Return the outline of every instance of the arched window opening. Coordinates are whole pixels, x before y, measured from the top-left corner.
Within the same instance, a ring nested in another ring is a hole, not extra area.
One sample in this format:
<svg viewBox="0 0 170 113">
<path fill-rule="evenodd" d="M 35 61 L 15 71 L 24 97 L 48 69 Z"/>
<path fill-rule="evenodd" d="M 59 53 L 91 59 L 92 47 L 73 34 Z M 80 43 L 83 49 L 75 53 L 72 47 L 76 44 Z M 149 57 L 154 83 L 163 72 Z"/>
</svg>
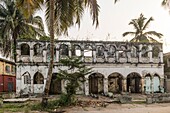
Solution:
<svg viewBox="0 0 170 113">
<path fill-rule="evenodd" d="M 31 84 L 31 77 L 29 73 L 27 72 L 26 72 L 22 75 L 24 78 L 24 84 Z"/>
<path fill-rule="evenodd" d="M 108 52 L 108 56 L 111 57 L 115 57 L 116 55 L 116 48 L 114 46 L 110 46 Z"/>
<path fill-rule="evenodd" d="M 37 56 L 42 55 L 42 45 L 40 44 L 35 44 L 34 47 L 34 55 Z"/>
<path fill-rule="evenodd" d="M 130 73 L 127 77 L 127 91 L 133 93 L 141 93 L 142 91 L 142 87 L 141 76 L 137 73 L 133 72 L 135 73 Z"/>
<path fill-rule="evenodd" d="M 96 56 L 99 57 L 103 57 L 104 56 L 104 52 L 105 50 L 103 46 L 97 46 Z"/>
<path fill-rule="evenodd" d="M 132 58 L 136 58 L 137 56 L 137 48 L 134 46 L 132 46 L 131 51 L 131 56 Z"/>
<path fill-rule="evenodd" d="M 126 58 L 126 47 L 124 46 L 120 46 L 119 55 L 119 57 L 124 58 Z"/>
<path fill-rule="evenodd" d="M 92 57 L 92 47 L 90 45 L 86 45 L 84 51 L 84 56 L 87 57 Z"/>
<path fill-rule="evenodd" d="M 60 46 L 60 55 L 67 56 L 69 55 L 69 50 L 68 45 L 62 44 Z"/>
<path fill-rule="evenodd" d="M 34 84 L 44 84 L 44 78 L 42 74 L 38 72 L 36 72 L 34 76 Z"/>
<path fill-rule="evenodd" d="M 71 50 L 72 56 L 81 56 L 81 47 L 77 45 L 73 45 Z"/>
<path fill-rule="evenodd" d="M 123 90 L 123 76 L 118 73 L 114 73 L 110 75 L 109 74 L 108 81 L 108 91 L 114 93 L 121 93 Z"/>
<path fill-rule="evenodd" d="M 142 57 L 148 57 L 148 47 L 147 46 L 143 46 L 142 49 L 141 53 L 142 51 Z"/>
<path fill-rule="evenodd" d="M 21 55 L 30 55 L 30 48 L 28 44 L 21 44 Z"/>
<path fill-rule="evenodd" d="M 102 74 L 98 73 L 95 73 L 89 76 L 89 93 L 92 94 L 99 94 L 104 93 L 104 76 Z"/>
<path fill-rule="evenodd" d="M 47 56 L 47 60 L 49 63 L 50 59 L 50 44 L 48 44 L 47 49 L 47 54 L 46 52 Z M 54 47 L 54 62 L 56 59 L 56 49 Z"/>
<path fill-rule="evenodd" d="M 152 54 L 153 58 L 158 58 L 159 56 L 159 50 L 160 52 L 159 47 L 154 46 L 152 50 Z"/>
</svg>

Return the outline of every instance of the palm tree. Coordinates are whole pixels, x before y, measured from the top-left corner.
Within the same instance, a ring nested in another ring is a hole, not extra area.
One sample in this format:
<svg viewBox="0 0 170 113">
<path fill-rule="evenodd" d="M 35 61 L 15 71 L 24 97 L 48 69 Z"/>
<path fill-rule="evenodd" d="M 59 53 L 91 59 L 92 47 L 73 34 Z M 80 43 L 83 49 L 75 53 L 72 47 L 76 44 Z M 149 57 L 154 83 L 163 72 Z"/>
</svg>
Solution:
<svg viewBox="0 0 170 113">
<path fill-rule="evenodd" d="M 143 14 L 140 14 L 140 17 L 137 19 L 132 19 L 130 23 L 128 24 L 131 25 L 134 27 L 135 31 L 130 31 L 123 33 L 123 37 L 128 36 L 126 35 L 131 35 L 135 37 L 129 41 L 134 42 L 158 42 L 157 40 L 152 37 L 153 36 L 155 36 L 159 38 L 162 38 L 163 35 L 160 33 L 155 32 L 157 31 L 146 31 L 146 30 L 148 27 L 151 21 L 153 21 L 153 19 L 151 16 L 146 22 L 147 17 L 146 19 Z"/>
<path fill-rule="evenodd" d="M 42 104 L 46 104 L 45 105 L 47 104 L 45 100 L 47 100 L 46 96 L 48 96 L 50 88 L 51 81 L 52 77 L 53 68 L 54 56 L 54 0 L 49 0 L 50 4 L 49 2 L 50 12 L 49 16 L 50 20 L 49 24 L 50 34 L 50 62 L 48 71 L 47 78 L 44 90 L 44 94 L 45 98 L 42 99 Z"/>
<path fill-rule="evenodd" d="M 47 25 L 53 25 L 53 32 L 51 26 L 49 26 L 50 32 L 51 40 L 51 46 L 54 45 L 54 42 L 52 42 L 53 41 L 54 41 L 53 37 L 52 33 L 54 32 L 57 34 L 55 35 L 67 34 L 68 28 L 75 24 L 78 24 L 80 27 L 81 17 L 83 16 L 84 10 L 85 7 L 89 7 L 91 9 L 91 13 L 93 22 L 94 25 L 95 23 L 97 28 L 98 24 L 98 17 L 99 7 L 96 0 L 63 0 L 65 1 L 56 0 L 55 3 L 53 2 L 55 1 L 49 1 L 47 0 L 46 2 L 47 6 L 51 6 L 53 4 L 49 5 L 51 2 L 56 5 L 54 10 L 53 10 L 55 15 L 54 15 L 53 19 L 54 19 L 53 23 L 51 17 L 48 15 L 52 15 L 52 9 L 48 9 L 52 7 L 47 7 L 46 14 L 47 21 Z M 51 60 L 46 83 L 45 89 L 44 91 L 45 95 L 48 95 L 49 90 L 51 81 L 52 73 L 52 66 L 53 60 L 52 62 L 53 56 L 53 54 L 51 54 Z M 51 47 L 51 53 L 53 53 L 52 50 L 54 50 L 53 47 Z M 55 28 L 55 32 L 54 30 Z"/>
<path fill-rule="evenodd" d="M 16 60 L 15 56 L 16 52 L 15 50 L 16 46 L 16 40 L 22 36 L 28 35 L 34 37 L 38 35 L 42 36 L 43 34 L 44 36 L 44 28 L 41 17 L 38 16 L 34 17 L 31 14 L 30 18 L 26 19 L 22 14 L 17 8 L 13 0 L 1 0 L 0 5 L 0 38 L 2 43 L 3 43 L 4 54 L 6 57 L 10 53 L 11 47 L 12 44 L 14 46 L 13 50 L 14 54 L 14 60 Z M 12 40 L 14 41 L 11 41 Z M 14 43 L 11 43 L 12 42 Z"/>
<path fill-rule="evenodd" d="M 51 58 L 49 66 L 48 74 L 44 92 L 45 96 L 48 96 L 50 86 L 52 75 L 54 52 L 54 32 L 57 36 L 63 34 L 67 34 L 68 28 L 76 24 L 77 24 L 80 26 L 81 19 L 83 15 L 85 7 L 90 9 L 90 13 L 92 17 L 93 23 L 94 24 L 95 24 L 97 28 L 98 24 L 98 19 L 99 5 L 97 4 L 97 0 L 47 0 L 45 1 L 47 9 L 46 10 L 46 17 L 47 23 L 50 33 L 50 41 L 51 45 L 50 50 Z M 19 2 L 21 3 L 25 3 L 29 6 L 32 4 L 29 4 L 36 1 L 34 0 L 28 0 L 31 2 L 27 2 L 27 0 L 19 0 L 23 2 Z M 37 1 L 37 4 L 34 4 L 37 6 L 34 6 L 31 10 L 35 8 L 35 9 L 40 8 L 40 4 L 43 2 L 40 0 L 39 0 L 40 2 Z M 25 4 L 20 4 L 21 7 L 25 7 L 24 5 Z M 26 7 L 29 11 L 30 9 L 30 7 Z M 23 10 L 28 10 L 24 8 Z M 55 4 L 55 8 L 54 6 Z"/>
</svg>

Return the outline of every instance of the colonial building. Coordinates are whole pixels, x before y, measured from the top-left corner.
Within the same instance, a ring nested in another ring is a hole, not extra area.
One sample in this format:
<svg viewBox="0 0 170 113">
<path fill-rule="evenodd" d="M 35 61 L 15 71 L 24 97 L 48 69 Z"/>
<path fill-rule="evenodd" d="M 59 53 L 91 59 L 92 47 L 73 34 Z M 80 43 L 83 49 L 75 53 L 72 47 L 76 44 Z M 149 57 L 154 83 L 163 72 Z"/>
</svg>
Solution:
<svg viewBox="0 0 170 113">
<path fill-rule="evenodd" d="M 50 93 L 57 94 L 65 91 L 64 87 L 65 85 L 65 80 L 59 81 L 54 80 L 57 75 L 59 67 L 65 69 L 67 68 L 58 64 L 59 60 L 67 56 L 78 56 L 82 55 L 83 57 L 82 59 L 86 65 L 93 68 L 93 73 L 89 75 L 85 76 L 85 81 L 79 90 L 79 94 L 80 93 L 88 95 L 92 93 L 106 93 L 110 92 L 117 93 L 123 92 L 140 93 L 149 93 L 160 92 L 163 86 L 164 82 L 163 54 L 162 48 L 162 44 L 158 43 L 139 43 L 121 42 L 99 41 L 64 41 L 59 40 L 55 42 L 54 65 L 53 76 L 50 89 Z M 49 58 L 50 47 L 50 43 L 46 41 L 18 41 L 17 50 L 17 60 L 16 64 L 17 66 L 16 89 L 17 93 L 21 92 L 28 93 L 41 93 L 43 92 L 46 81 L 50 56 Z"/>
<path fill-rule="evenodd" d="M 15 63 L 11 61 L 4 59 L 0 58 L 0 92 L 15 92 L 16 88 L 16 82 L 15 67 Z"/>
</svg>

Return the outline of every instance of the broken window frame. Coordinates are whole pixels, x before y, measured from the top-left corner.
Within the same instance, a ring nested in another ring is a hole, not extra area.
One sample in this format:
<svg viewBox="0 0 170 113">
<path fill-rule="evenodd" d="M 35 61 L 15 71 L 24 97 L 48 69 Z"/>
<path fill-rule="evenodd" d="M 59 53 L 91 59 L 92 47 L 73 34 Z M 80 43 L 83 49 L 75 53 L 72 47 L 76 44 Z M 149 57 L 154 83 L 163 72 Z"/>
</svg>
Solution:
<svg viewBox="0 0 170 113">
<path fill-rule="evenodd" d="M 21 45 L 21 55 L 28 55 L 29 57 L 30 53 L 30 46 L 28 44 L 24 43 L 22 44 Z M 25 47 L 24 48 L 24 46 L 25 46 Z"/>
<path fill-rule="evenodd" d="M 31 76 L 28 74 L 22 76 L 24 76 L 24 84 L 31 84 Z"/>
<path fill-rule="evenodd" d="M 61 56 L 69 56 L 69 46 L 65 44 L 61 44 L 59 48 L 59 52 Z"/>
<path fill-rule="evenodd" d="M 152 57 L 154 58 L 158 58 L 159 57 L 159 53 L 160 51 L 159 47 L 155 46 L 152 48 Z"/>
<path fill-rule="evenodd" d="M 33 48 L 34 54 L 34 56 L 41 56 L 42 54 L 42 45 L 40 43 L 36 43 L 38 44 L 35 44 Z"/>
</svg>

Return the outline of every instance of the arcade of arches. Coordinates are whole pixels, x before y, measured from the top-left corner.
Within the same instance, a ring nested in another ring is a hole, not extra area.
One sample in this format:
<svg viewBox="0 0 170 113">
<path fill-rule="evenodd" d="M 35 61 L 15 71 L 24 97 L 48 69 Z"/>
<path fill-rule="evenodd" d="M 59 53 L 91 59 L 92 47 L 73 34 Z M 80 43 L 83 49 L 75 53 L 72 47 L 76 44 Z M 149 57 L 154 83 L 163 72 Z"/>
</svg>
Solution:
<svg viewBox="0 0 170 113">
<path fill-rule="evenodd" d="M 111 92 L 114 93 L 128 92 L 135 93 L 146 93 L 163 92 L 164 77 L 164 73 L 163 54 L 162 43 L 135 43 L 131 42 L 97 41 L 80 41 L 60 40 L 56 40 L 54 46 L 55 44 L 54 53 L 54 66 L 53 75 L 50 90 L 50 94 L 57 94 L 65 91 L 64 86 L 65 88 L 66 83 L 64 80 L 58 81 L 56 78 L 58 72 L 58 68 L 60 65 L 59 60 L 64 58 L 68 56 L 70 57 L 75 56 L 83 56 L 82 60 L 87 67 L 93 67 L 93 73 L 89 75 L 85 76 L 85 81 L 78 90 L 79 94 L 83 94 L 88 95 L 92 93 L 98 94 Z M 27 93 L 29 92 L 34 93 L 43 93 L 44 88 L 47 78 L 48 67 L 50 58 L 49 53 L 50 42 L 46 41 L 41 41 L 33 40 L 29 41 L 19 40 L 18 39 L 17 44 L 16 53 L 17 51 L 16 62 L 17 67 L 16 76 L 16 94 L 23 90 Z M 63 69 L 67 69 L 66 67 L 62 67 Z"/>
<path fill-rule="evenodd" d="M 161 92 L 160 83 L 161 85 L 161 78 L 158 76 L 160 75 L 154 74 L 152 77 L 151 74 L 147 74 L 147 75 L 143 77 L 139 74 L 134 72 L 129 74 L 128 74 L 126 78 L 124 78 L 121 74 L 117 73 L 113 73 L 108 76 L 108 78 L 105 78 L 105 76 L 99 73 L 94 73 L 90 75 L 89 74 L 88 81 L 89 89 L 89 93 L 88 92 L 88 91 L 86 92 L 88 96 L 88 94 L 98 94 L 111 92 L 115 94 L 116 93 L 126 92 L 135 93 L 147 93 L 145 94 L 152 93 Z"/>
<path fill-rule="evenodd" d="M 121 93 L 121 92 L 140 93 L 147 93 L 145 94 L 159 92 L 161 91 L 160 87 L 161 77 L 160 79 L 159 75 L 155 74 L 154 75 L 148 74 L 143 77 L 140 76 L 140 74 L 134 72 L 129 74 L 128 74 L 126 78 L 122 77 L 124 76 L 118 73 L 114 73 L 110 74 L 107 78 L 103 75 L 100 73 L 94 73 L 88 76 L 88 79 L 84 82 L 89 84 L 86 87 L 84 84 L 80 84 L 82 85 L 78 92 L 82 92 L 78 94 L 87 94 L 85 95 L 94 94 L 99 94 L 111 92 L 115 94 Z M 57 77 L 57 73 L 53 73 L 50 88 L 50 94 L 61 94 L 64 90 L 64 81 L 62 80 L 58 80 Z M 33 78 L 33 85 L 39 84 L 43 84 L 44 83 L 44 79 L 42 74 L 38 72 L 36 72 Z M 32 82 L 31 81 L 30 74 L 27 72 L 23 74 L 24 80 L 24 84 L 31 84 Z"/>
</svg>

